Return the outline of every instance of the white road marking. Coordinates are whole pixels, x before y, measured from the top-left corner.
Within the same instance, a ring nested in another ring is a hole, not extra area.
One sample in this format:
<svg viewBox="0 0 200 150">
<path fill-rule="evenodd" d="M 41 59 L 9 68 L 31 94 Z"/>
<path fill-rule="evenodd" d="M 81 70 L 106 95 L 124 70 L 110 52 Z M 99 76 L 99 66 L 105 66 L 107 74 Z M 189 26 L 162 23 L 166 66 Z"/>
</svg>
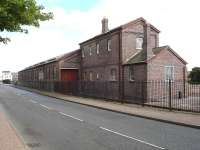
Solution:
<svg viewBox="0 0 200 150">
<path fill-rule="evenodd" d="M 29 101 L 36 104 L 37 103 L 39 103 L 33 100 L 31 100 Z"/>
<path fill-rule="evenodd" d="M 165 148 L 155 145 L 145 141 L 135 138 L 129 136 L 115 131 L 102 127 L 99 127 L 102 129 L 109 132 L 122 136 L 133 140 L 137 141 L 141 143 L 143 143 L 150 146 L 160 149 L 164 150 Z"/>
<path fill-rule="evenodd" d="M 39 105 L 41 106 L 47 109 L 47 110 L 51 110 L 51 108 L 42 104 Z"/>
<path fill-rule="evenodd" d="M 74 119 L 82 122 L 84 121 L 76 117 L 66 114 L 62 112 L 59 112 L 60 114 Z"/>
</svg>

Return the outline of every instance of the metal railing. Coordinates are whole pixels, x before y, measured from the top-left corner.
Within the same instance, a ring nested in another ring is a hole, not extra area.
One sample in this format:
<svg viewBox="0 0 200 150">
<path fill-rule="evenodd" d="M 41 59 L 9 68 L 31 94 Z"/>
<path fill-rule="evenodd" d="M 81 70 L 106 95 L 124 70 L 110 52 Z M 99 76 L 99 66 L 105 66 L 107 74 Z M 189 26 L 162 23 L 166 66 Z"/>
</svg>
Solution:
<svg viewBox="0 0 200 150">
<path fill-rule="evenodd" d="M 182 110 L 187 111 L 200 112 L 200 85 L 196 84 L 191 84 L 187 82 L 183 81 L 127 81 L 123 83 L 122 93 L 118 91 L 121 83 L 117 81 L 24 81 L 19 83 L 20 85 L 26 87 L 33 88 L 41 90 L 59 92 L 64 94 L 68 94 L 82 96 L 100 98 L 115 100 L 120 102 L 124 102 L 138 104 L 147 106 L 151 106 L 169 109 L 170 110 Z"/>
</svg>

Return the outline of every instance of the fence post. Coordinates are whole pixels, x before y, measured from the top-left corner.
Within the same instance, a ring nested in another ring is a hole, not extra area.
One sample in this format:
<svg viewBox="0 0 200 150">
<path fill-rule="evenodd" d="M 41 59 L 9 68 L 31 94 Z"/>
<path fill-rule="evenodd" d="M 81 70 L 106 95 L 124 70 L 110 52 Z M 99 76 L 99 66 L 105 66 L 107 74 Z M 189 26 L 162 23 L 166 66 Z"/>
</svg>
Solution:
<svg viewBox="0 0 200 150">
<path fill-rule="evenodd" d="M 142 100 L 142 106 L 144 107 L 145 100 L 143 99 L 145 98 L 144 93 L 145 93 L 144 88 L 145 81 L 141 81 L 140 84 L 141 84 L 141 88 Z"/>
<path fill-rule="evenodd" d="M 169 78 L 169 107 L 168 105 L 170 112 L 172 109 L 172 104 L 171 106 L 172 102 L 171 104 L 172 99 L 171 90 L 171 80 Z"/>
</svg>

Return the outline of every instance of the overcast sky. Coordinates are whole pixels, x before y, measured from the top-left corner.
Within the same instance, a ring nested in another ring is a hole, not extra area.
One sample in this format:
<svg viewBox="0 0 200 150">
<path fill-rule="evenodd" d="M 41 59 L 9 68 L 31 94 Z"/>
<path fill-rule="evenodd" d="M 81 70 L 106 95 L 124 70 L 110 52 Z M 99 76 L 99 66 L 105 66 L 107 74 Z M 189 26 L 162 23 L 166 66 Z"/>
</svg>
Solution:
<svg viewBox="0 0 200 150">
<path fill-rule="evenodd" d="M 105 15 L 109 20 L 109 28 L 111 29 L 122 24 L 126 23 L 139 17 L 143 17 L 161 31 L 160 36 L 160 46 L 164 45 L 168 45 L 187 61 L 189 70 L 195 66 L 200 66 L 200 50 L 199 46 L 200 40 L 200 7 L 199 0 L 37 0 L 38 3 L 44 5 L 47 11 L 52 11 L 54 14 L 54 20 L 42 22 L 40 28 L 29 27 L 29 34 L 13 33 L 1 33 L 2 36 L 8 36 L 12 39 L 8 45 L 0 44 L 0 71 L 4 70 L 19 71 L 29 66 L 49 58 L 74 50 L 79 48 L 79 43 L 87 39 L 100 33 L 101 31 L 101 20 Z"/>
</svg>

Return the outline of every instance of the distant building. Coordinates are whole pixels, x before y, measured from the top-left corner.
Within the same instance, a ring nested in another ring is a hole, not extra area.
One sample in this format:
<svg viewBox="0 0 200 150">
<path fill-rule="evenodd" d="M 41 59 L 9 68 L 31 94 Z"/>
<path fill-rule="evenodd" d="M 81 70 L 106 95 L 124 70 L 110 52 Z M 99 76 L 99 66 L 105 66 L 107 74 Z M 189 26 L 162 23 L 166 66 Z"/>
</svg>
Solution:
<svg viewBox="0 0 200 150">
<path fill-rule="evenodd" d="M 18 81 L 18 73 L 17 72 L 13 72 L 11 73 L 12 77 L 12 81 L 14 82 Z"/>
<path fill-rule="evenodd" d="M 10 71 L 2 71 L 2 80 L 12 80 L 12 75 Z"/>
</svg>

